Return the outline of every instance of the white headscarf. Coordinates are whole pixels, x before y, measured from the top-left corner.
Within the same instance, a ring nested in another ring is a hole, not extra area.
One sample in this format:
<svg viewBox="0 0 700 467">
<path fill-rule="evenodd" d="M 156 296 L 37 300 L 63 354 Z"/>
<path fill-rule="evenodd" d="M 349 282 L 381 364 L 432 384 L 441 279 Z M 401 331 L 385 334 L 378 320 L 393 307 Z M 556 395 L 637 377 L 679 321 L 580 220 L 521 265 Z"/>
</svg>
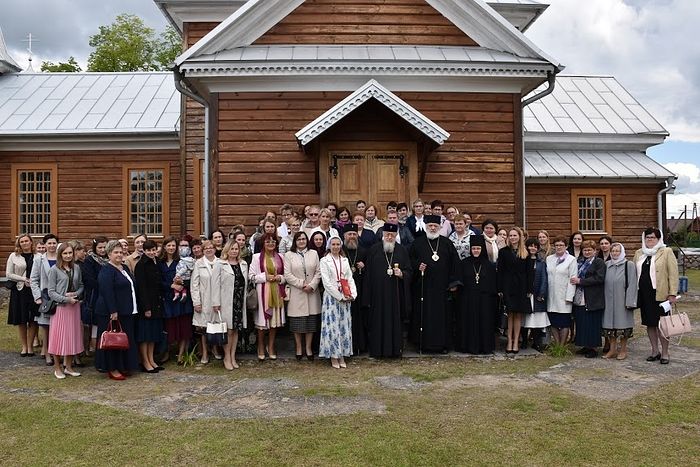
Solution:
<svg viewBox="0 0 700 467">
<path fill-rule="evenodd" d="M 343 244 L 343 240 L 339 237 L 341 236 L 334 234 L 333 233 L 327 241 L 326 246 L 326 250 L 330 251 L 330 246 L 331 240 L 336 239 L 337 239 L 341 242 L 341 248 Z"/>
<path fill-rule="evenodd" d="M 666 247 L 663 241 L 663 232 L 659 230 L 661 236 L 660 237 L 657 244 L 652 248 L 646 248 L 646 241 L 645 234 L 643 231 L 641 236 L 642 244 L 642 250 L 645 256 L 653 256 L 661 249 Z"/>
<path fill-rule="evenodd" d="M 622 244 L 618 242 L 614 242 L 611 246 L 611 253 L 609 261 L 611 265 L 615 265 L 623 263 L 626 259 L 625 249 L 623 245 Z M 620 256 L 616 259 L 612 257 L 612 248 L 616 246 L 618 244 L 621 250 Z"/>
</svg>

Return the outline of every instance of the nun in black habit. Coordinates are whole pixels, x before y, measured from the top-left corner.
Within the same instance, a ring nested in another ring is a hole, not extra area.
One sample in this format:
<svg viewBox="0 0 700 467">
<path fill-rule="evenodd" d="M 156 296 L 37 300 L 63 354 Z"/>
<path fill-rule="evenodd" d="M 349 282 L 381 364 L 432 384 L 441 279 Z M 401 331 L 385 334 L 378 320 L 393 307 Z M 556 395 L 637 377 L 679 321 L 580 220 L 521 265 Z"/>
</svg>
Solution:
<svg viewBox="0 0 700 467">
<path fill-rule="evenodd" d="M 496 328 L 497 306 L 498 298 L 496 270 L 495 266 L 490 262 L 485 249 L 485 241 L 483 235 L 475 235 L 470 237 L 471 243 L 470 256 L 462 261 L 462 278 L 464 286 L 460 290 L 456 315 L 455 344 L 455 349 L 460 352 L 474 354 L 492 354 L 495 349 L 494 329 Z"/>
</svg>

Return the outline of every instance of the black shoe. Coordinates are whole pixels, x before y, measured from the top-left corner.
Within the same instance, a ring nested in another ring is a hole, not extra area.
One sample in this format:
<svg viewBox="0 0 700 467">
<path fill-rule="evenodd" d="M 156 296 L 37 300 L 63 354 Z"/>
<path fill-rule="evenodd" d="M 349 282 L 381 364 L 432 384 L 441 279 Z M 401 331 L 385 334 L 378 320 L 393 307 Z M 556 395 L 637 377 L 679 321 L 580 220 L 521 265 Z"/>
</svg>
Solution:
<svg viewBox="0 0 700 467">
<path fill-rule="evenodd" d="M 660 358 L 659 361 L 660 359 L 660 364 L 668 364 L 670 363 L 670 359 L 666 358 Z"/>
<path fill-rule="evenodd" d="M 648 362 L 651 362 L 662 359 L 661 358 L 661 354 L 659 353 L 654 356 L 650 356 L 646 358 L 647 363 Z"/>
<path fill-rule="evenodd" d="M 310 361 L 314 361 L 314 356 L 313 354 L 309 354 L 308 356 L 307 354 L 307 360 Z"/>
<path fill-rule="evenodd" d="M 30 355 L 26 352 L 20 352 L 20 357 L 26 357 Z"/>
<path fill-rule="evenodd" d="M 585 355 L 585 358 L 597 358 L 598 356 L 597 350 L 589 349 Z"/>
<path fill-rule="evenodd" d="M 581 348 L 575 352 L 575 354 L 580 355 L 585 355 L 587 354 L 589 349 L 585 348 Z"/>
<path fill-rule="evenodd" d="M 296 359 L 297 361 L 301 361 L 303 357 L 303 354 L 296 354 Z"/>
<path fill-rule="evenodd" d="M 162 366 L 159 365 L 155 368 L 159 371 L 163 371 L 166 369 Z"/>
</svg>

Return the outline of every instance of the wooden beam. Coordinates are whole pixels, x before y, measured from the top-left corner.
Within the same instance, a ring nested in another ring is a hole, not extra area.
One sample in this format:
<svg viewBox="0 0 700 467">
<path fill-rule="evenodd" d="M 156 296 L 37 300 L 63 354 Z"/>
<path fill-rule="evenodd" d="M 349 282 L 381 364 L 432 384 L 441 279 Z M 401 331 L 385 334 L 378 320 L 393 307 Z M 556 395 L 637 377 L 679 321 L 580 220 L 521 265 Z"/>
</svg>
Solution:
<svg viewBox="0 0 700 467">
<path fill-rule="evenodd" d="M 419 159 L 420 169 L 418 191 L 420 193 L 423 191 L 427 169 L 428 159 L 433 150 L 432 145 L 426 140 L 428 139 L 423 138 L 422 141 L 418 142 L 419 152 Z"/>
<path fill-rule="evenodd" d="M 210 220 L 209 224 L 211 230 L 219 228 L 218 204 L 219 182 L 219 159 L 218 136 L 219 106 L 219 93 L 212 93 L 210 97 L 209 134 L 210 139 L 209 150 L 209 175 L 210 179 L 209 208 Z M 208 235 L 212 232 L 206 232 Z"/>
</svg>

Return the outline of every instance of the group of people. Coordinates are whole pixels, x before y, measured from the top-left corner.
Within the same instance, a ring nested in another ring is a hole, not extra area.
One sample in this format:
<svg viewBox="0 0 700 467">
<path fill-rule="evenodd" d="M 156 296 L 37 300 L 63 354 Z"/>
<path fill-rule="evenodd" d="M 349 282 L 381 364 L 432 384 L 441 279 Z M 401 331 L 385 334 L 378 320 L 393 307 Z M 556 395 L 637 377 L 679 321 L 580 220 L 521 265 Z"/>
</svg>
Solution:
<svg viewBox="0 0 700 467">
<path fill-rule="evenodd" d="M 243 225 L 233 227 L 228 235 L 218 228 L 206 239 L 168 236 L 159 243 L 141 234 L 133 239 L 133 252 L 125 239 L 94 238 L 89 249 L 79 241 L 60 243 L 56 235 L 46 235 L 36 249 L 31 235 L 20 235 L 7 262 L 6 276 L 12 282 L 8 323 L 18 326 L 22 356 L 31 356 L 39 328 L 42 354 L 58 379 L 79 375 L 80 355 L 94 351 L 96 368 L 119 381 L 138 371 L 159 373 L 172 345 L 181 364 L 188 352 L 198 351 L 202 365 L 208 363 L 212 354 L 229 370 L 237 369 L 236 350 L 255 340 L 258 360 L 277 360 L 277 331 L 289 322 L 297 359 L 329 358 L 333 368 L 346 368 L 345 358 L 367 352 L 373 358 L 400 357 L 405 349 L 405 334 L 419 352 L 489 354 L 495 352 L 497 329 L 507 330 L 506 354 L 516 354 L 528 344 L 541 351 L 546 328 L 555 344 L 567 344 L 574 329 L 573 342 L 586 357 L 596 357 L 604 337 L 603 357 L 625 360 L 634 322 L 634 310 L 639 308 L 652 347 L 648 361 L 670 362 L 668 343 L 657 331 L 662 301 L 677 299 L 678 271 L 673 251 L 665 246 L 660 230 L 648 227 L 642 235 L 642 246 L 629 262 L 623 245 L 608 236 L 588 241 L 581 232 L 551 238 L 544 229 L 531 239 L 521 227 L 502 228 L 493 220 L 484 220 L 479 228 L 472 225 L 471 216 L 437 200 L 427 205 L 416 199 L 410 211 L 405 203 L 388 203 L 385 218 L 380 220 L 378 207 L 358 200 L 354 212 L 331 203 L 324 207 L 307 205 L 299 214 L 287 203 L 277 213 L 269 211 L 262 217 L 254 234 L 248 238 Z M 128 335 L 129 345 L 127 350 L 104 350 L 96 342 L 103 332 L 116 326 Z M 224 322 L 226 326 L 224 345 L 212 345 L 207 338 L 207 325 Z"/>
</svg>

